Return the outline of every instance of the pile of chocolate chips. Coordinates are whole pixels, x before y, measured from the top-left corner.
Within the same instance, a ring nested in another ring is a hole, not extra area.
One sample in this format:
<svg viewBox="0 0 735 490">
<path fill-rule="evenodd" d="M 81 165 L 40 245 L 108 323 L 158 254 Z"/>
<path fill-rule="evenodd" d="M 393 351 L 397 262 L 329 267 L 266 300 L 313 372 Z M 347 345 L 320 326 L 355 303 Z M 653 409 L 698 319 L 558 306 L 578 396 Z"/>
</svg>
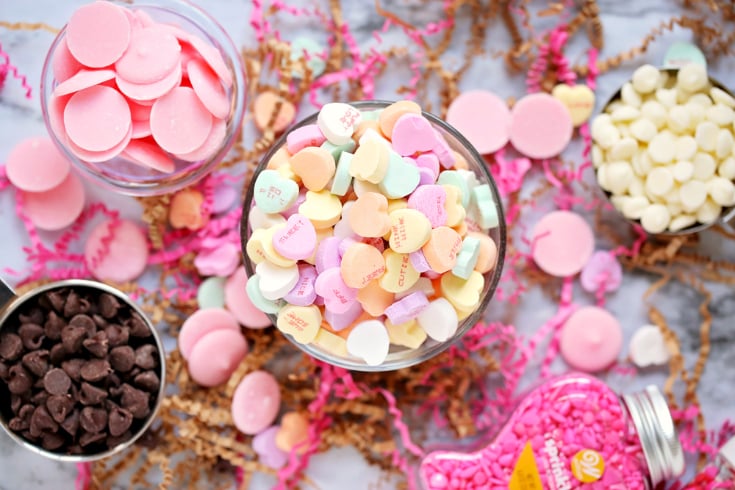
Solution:
<svg viewBox="0 0 735 490">
<path fill-rule="evenodd" d="M 63 454 L 97 454 L 130 439 L 146 421 L 155 405 L 161 381 L 161 371 L 156 343 L 145 321 L 129 306 L 110 294 L 91 288 L 78 287 L 51 290 L 29 300 L 10 317 L 0 332 L 0 414 L 10 429 L 32 443 L 47 450 Z"/>
</svg>

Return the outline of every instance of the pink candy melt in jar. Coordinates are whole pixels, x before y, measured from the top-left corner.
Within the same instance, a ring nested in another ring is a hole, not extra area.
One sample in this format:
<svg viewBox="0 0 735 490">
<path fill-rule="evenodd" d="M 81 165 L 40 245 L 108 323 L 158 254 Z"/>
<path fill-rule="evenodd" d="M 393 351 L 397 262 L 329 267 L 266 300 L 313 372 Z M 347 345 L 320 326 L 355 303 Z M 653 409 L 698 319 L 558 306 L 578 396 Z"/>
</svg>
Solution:
<svg viewBox="0 0 735 490">
<path fill-rule="evenodd" d="M 569 374 L 551 380 L 538 387 L 525 397 L 494 441 L 482 450 L 469 454 L 440 451 L 429 454 L 422 462 L 420 474 L 424 488 L 431 490 L 449 489 L 558 490 L 582 489 L 597 490 L 650 490 L 663 481 L 682 475 L 684 468 L 683 452 L 665 399 L 654 386 L 640 392 L 620 397 L 600 380 L 583 374 Z"/>
<path fill-rule="evenodd" d="M 460 133 L 434 116 L 427 114 L 413 101 L 392 102 L 327 103 L 319 113 L 301 122 L 276 142 L 255 173 L 246 198 L 242 229 L 245 264 L 250 277 L 246 289 L 252 304 L 269 315 L 276 326 L 303 351 L 326 362 L 352 370 L 385 371 L 413 365 L 440 353 L 480 320 L 500 277 L 505 244 L 505 226 L 497 190 L 482 158 Z"/>
<path fill-rule="evenodd" d="M 195 182 L 204 176 L 224 158 L 239 131 L 244 109 L 245 83 L 241 59 L 232 42 L 219 24 L 201 9 L 184 0 L 141 0 L 124 3 L 97 1 L 79 7 L 51 46 L 43 69 L 41 90 L 43 111 L 49 133 L 68 158 L 97 183 L 118 192 L 134 195 L 154 195 L 172 192 Z"/>
</svg>

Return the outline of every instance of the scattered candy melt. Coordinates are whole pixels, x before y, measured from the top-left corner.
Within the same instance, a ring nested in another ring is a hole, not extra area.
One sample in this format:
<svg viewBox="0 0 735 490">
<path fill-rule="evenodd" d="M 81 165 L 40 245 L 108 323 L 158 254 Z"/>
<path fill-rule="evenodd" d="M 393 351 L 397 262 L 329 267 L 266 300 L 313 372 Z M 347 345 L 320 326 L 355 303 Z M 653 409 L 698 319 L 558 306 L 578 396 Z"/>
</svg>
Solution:
<svg viewBox="0 0 735 490">
<path fill-rule="evenodd" d="M 149 250 L 146 237 L 141 228 L 137 224 L 127 220 L 108 220 L 99 224 L 90 232 L 85 245 L 84 255 L 86 264 L 93 276 L 99 280 L 123 283 L 134 280 L 143 274 L 148 260 Z"/>
<path fill-rule="evenodd" d="M 248 288 L 248 278 L 245 269 L 241 266 L 227 279 L 224 290 L 224 301 L 227 308 L 235 317 L 240 324 L 248 328 L 258 329 L 268 327 L 272 325 L 271 320 L 259 309 L 253 304 L 246 292 Z"/>
<path fill-rule="evenodd" d="M 73 224 L 83 211 L 86 198 L 84 187 L 80 179 L 73 172 L 69 172 L 59 186 L 43 192 L 22 192 L 24 204 L 24 211 L 33 224 L 38 228 L 51 231 L 60 230 Z"/>
<path fill-rule="evenodd" d="M 463 136 L 467 138 L 480 154 L 490 154 L 502 148 L 508 143 L 509 137 L 511 114 L 506 102 L 492 92 L 481 90 L 465 91 L 454 99 L 448 108 L 446 118 L 447 122 L 459 131 Z"/>
<path fill-rule="evenodd" d="M 187 365 L 188 370 L 193 380 L 202 386 L 209 387 L 217 386 L 226 382 L 245 357 L 248 351 L 248 344 L 239 330 L 223 329 L 217 329 L 205 335 L 196 342 L 192 348 Z"/>
<path fill-rule="evenodd" d="M 613 364 L 620 353 L 622 346 L 622 329 L 617 319 L 604 309 L 592 306 L 579 309 L 569 317 L 562 327 L 560 339 L 560 352 L 565 361 L 575 369 L 591 373 L 599 372 Z"/>
<path fill-rule="evenodd" d="M 15 145 L 5 160 L 5 168 L 7 177 L 14 186 L 22 191 L 33 192 L 42 192 L 49 191 L 61 185 L 67 177 L 70 171 L 69 161 L 60 153 L 58 149 L 48 137 L 35 137 L 23 140 Z"/>
<path fill-rule="evenodd" d="M 184 322 L 181 327 L 178 338 L 178 345 L 184 359 L 188 359 L 195 345 L 204 337 L 210 333 L 219 330 L 230 330 L 236 332 L 240 332 L 240 327 L 232 314 L 221 308 L 213 307 L 211 308 L 201 308 L 188 317 Z"/>
<path fill-rule="evenodd" d="M 573 132 L 573 123 L 569 112 L 564 104 L 550 95 L 543 93 L 529 94 L 521 99 L 513 106 L 511 113 L 510 134 L 509 132 L 510 141 L 517 150 L 528 157 L 539 159 L 551 158 L 561 153 L 566 147 L 571 139 Z"/>
<path fill-rule="evenodd" d="M 377 112 L 363 113 L 349 104 L 331 103 L 324 106 L 313 124 L 302 125 L 285 136 L 286 144 L 273 152 L 267 168 L 259 172 L 253 184 L 254 206 L 248 213 L 249 236 L 245 252 L 257 270 L 246 288 L 253 305 L 277 316 L 277 327 L 300 344 L 314 344 L 335 357 L 353 357 L 372 367 L 384 364 L 393 338 L 403 349 L 417 349 L 428 336 L 433 343 L 451 340 L 461 321 L 476 309 L 484 292 L 485 274 L 492 274 L 499 253 L 488 232 L 499 225 L 500 216 L 491 187 L 464 166 L 458 165 L 445 138 L 413 102 L 399 101 Z M 440 279 L 441 288 L 413 287 L 422 280 Z M 404 333 L 400 326 L 415 321 Z M 365 123 L 373 126 L 358 131 Z"/>
<path fill-rule="evenodd" d="M 531 252 L 534 260 L 539 267 L 549 274 L 559 277 L 571 276 L 580 272 L 591 257 L 594 249 L 594 237 L 590 226 L 577 214 L 567 211 L 555 211 L 543 217 L 533 228 Z"/>
</svg>

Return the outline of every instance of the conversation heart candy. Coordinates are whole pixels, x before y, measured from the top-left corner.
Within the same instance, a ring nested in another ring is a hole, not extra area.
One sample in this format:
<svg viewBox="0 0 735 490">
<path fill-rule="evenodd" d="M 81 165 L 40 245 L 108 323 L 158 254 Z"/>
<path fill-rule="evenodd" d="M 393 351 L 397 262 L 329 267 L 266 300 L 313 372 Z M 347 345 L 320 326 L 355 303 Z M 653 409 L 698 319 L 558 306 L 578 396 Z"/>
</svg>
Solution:
<svg viewBox="0 0 735 490">
<path fill-rule="evenodd" d="M 594 108 L 595 98 L 594 93 L 588 86 L 579 84 L 572 86 L 565 84 L 559 84 L 554 87 L 552 91 L 552 96 L 564 104 L 570 114 L 572 123 L 574 127 L 578 127 L 588 120 L 592 113 Z"/>
<path fill-rule="evenodd" d="M 267 228 L 278 225 L 284 224 L 287 220 L 280 214 L 274 213 L 270 214 L 266 213 L 258 206 L 253 206 L 248 213 L 248 226 L 254 231 L 263 228 Z"/>
<path fill-rule="evenodd" d="M 415 190 L 419 183 L 420 175 L 418 168 L 414 164 L 405 161 L 403 157 L 394 152 L 390 152 L 388 168 L 385 175 L 378 185 L 380 190 L 387 198 L 392 199 L 403 197 L 408 195 Z"/>
<path fill-rule="evenodd" d="M 317 230 L 327 228 L 338 222 L 341 216 L 342 204 L 338 197 L 333 195 L 328 190 L 324 190 L 319 192 L 308 191 L 304 202 L 298 208 L 299 213 L 303 215 L 309 219 Z"/>
<path fill-rule="evenodd" d="M 277 470 L 283 467 L 287 462 L 289 457 L 288 453 L 280 449 L 276 444 L 276 434 L 280 431 L 280 426 L 276 425 L 264 430 L 255 435 L 252 441 L 252 447 L 258 456 L 258 461 L 263 464 L 273 469 Z"/>
<path fill-rule="evenodd" d="M 281 331 L 292 336 L 299 343 L 306 344 L 314 340 L 322 322 L 322 316 L 318 307 L 313 305 L 304 307 L 292 305 L 286 305 L 278 311 L 277 328 Z"/>
<path fill-rule="evenodd" d="M 357 296 L 357 300 L 366 312 L 376 317 L 383 315 L 385 309 L 393 303 L 395 295 L 392 292 L 388 291 L 381 285 L 380 280 L 373 280 L 364 287 L 358 290 Z"/>
<path fill-rule="evenodd" d="M 420 105 L 413 101 L 404 100 L 395 102 L 382 110 L 379 115 L 378 120 L 380 131 L 385 135 L 392 138 L 395 125 L 399 118 L 406 114 L 413 114 L 420 115 L 422 112 Z"/>
<path fill-rule="evenodd" d="M 420 211 L 423 215 L 427 217 L 432 227 L 435 228 L 446 224 L 447 220 L 447 213 L 445 207 L 445 202 L 447 196 L 443 186 L 439 185 L 422 185 L 415 190 L 408 199 L 408 207 Z"/>
<path fill-rule="evenodd" d="M 283 301 L 279 300 L 272 301 L 265 298 L 262 293 L 260 287 L 260 277 L 256 274 L 248 278 L 246 285 L 246 292 L 251 302 L 259 309 L 265 313 L 272 314 L 277 314 L 283 305 Z"/>
<path fill-rule="evenodd" d="M 356 125 L 360 123 L 362 117 L 360 111 L 348 104 L 336 102 L 334 103 L 328 103 L 322 106 L 317 118 L 317 124 L 328 141 L 336 145 L 343 145 L 348 143 L 351 139 Z"/>
<path fill-rule="evenodd" d="M 580 282 L 582 286 L 587 292 L 594 293 L 598 293 L 601 289 L 606 292 L 611 292 L 616 290 L 621 286 L 623 273 L 621 264 L 613 254 L 607 251 L 596 251 L 590 258 L 582 270 L 580 276 Z"/>
<path fill-rule="evenodd" d="M 480 250 L 480 240 L 477 238 L 468 236 L 463 239 L 462 248 L 457 257 L 457 261 L 452 269 L 452 274 L 463 279 L 468 279 L 475 267 L 478 261 Z"/>
<path fill-rule="evenodd" d="M 330 325 L 331 329 L 337 332 L 343 330 L 353 324 L 364 312 L 363 308 L 359 302 L 352 302 L 348 309 L 342 313 L 337 313 L 329 309 L 324 309 L 324 320 Z"/>
<path fill-rule="evenodd" d="M 462 192 L 459 187 L 452 185 L 442 185 L 446 195 L 445 204 L 444 202 L 447 219 L 446 222 L 446 226 L 452 227 L 457 226 L 466 218 L 466 210 L 462 203 Z"/>
<path fill-rule="evenodd" d="M 432 229 L 430 221 L 419 211 L 414 209 L 406 208 L 404 209 L 398 209 L 390 213 L 390 229 L 391 233 L 389 241 L 390 246 L 393 251 L 406 254 L 419 250 L 431 237 Z"/>
<path fill-rule="evenodd" d="M 390 345 L 390 341 L 387 330 L 382 322 L 375 320 L 368 320 L 358 324 L 352 329 L 347 338 L 347 349 L 350 354 L 356 357 L 363 359 L 368 366 L 377 366 L 383 363 L 387 357 Z"/>
<path fill-rule="evenodd" d="M 417 153 L 426 152 L 431 150 L 436 146 L 437 136 L 429 121 L 420 114 L 407 113 L 401 116 L 395 123 L 391 137 L 393 149 L 403 156 L 411 156 Z"/>
<path fill-rule="evenodd" d="M 382 254 L 376 249 L 368 244 L 360 243 L 355 243 L 348 248 L 342 258 L 340 269 L 344 282 L 349 286 L 358 289 L 364 287 L 373 280 L 381 277 L 385 271 L 385 262 Z"/>
<path fill-rule="evenodd" d="M 446 299 L 458 308 L 462 310 L 474 309 L 478 303 L 485 283 L 483 275 L 473 270 L 467 279 L 462 278 L 450 273 L 443 275 L 441 279 L 441 290 Z"/>
<path fill-rule="evenodd" d="M 281 427 L 276 435 L 275 442 L 277 447 L 283 451 L 288 452 L 294 451 L 298 454 L 302 454 L 308 450 L 308 437 L 309 419 L 304 415 L 297 412 L 288 412 L 281 417 Z"/>
<path fill-rule="evenodd" d="M 334 267 L 339 267 L 340 261 L 339 247 L 342 240 L 338 237 L 328 237 L 321 242 L 317 248 L 315 263 L 317 273 L 320 273 L 329 268 Z"/>
<path fill-rule="evenodd" d="M 362 237 L 382 237 L 390 230 L 391 222 L 390 218 L 387 212 L 388 206 L 388 201 L 384 195 L 373 192 L 368 192 L 357 198 L 351 208 L 348 220 L 352 230 L 358 235 Z"/>
<path fill-rule="evenodd" d="M 349 172 L 352 177 L 375 184 L 379 184 L 384 177 L 388 169 L 390 158 L 389 149 L 379 141 L 374 139 L 370 139 L 360 144 L 353 156 L 350 165 Z"/>
<path fill-rule="evenodd" d="M 346 340 L 343 338 L 323 328 L 321 328 L 312 343 L 329 352 L 332 356 L 345 357 L 349 355 L 346 345 Z"/>
<path fill-rule="evenodd" d="M 413 349 L 417 349 L 423 344 L 427 337 L 426 332 L 419 326 L 417 321 L 413 320 L 400 324 L 394 325 L 390 320 L 386 319 L 385 326 L 388 333 L 391 344 L 407 347 Z"/>
<path fill-rule="evenodd" d="M 431 230 L 431 235 L 427 243 L 423 246 L 421 250 L 426 260 L 433 271 L 439 273 L 443 273 L 452 269 L 456 263 L 456 258 L 462 246 L 462 238 L 456 231 L 449 227 L 445 226 L 441 226 Z"/>
<path fill-rule="evenodd" d="M 265 260 L 256 266 L 256 273 L 260 278 L 259 284 L 260 290 L 264 297 L 272 301 L 283 298 L 296 284 L 299 278 L 298 266 L 294 265 L 287 267 L 279 267 Z"/>
<path fill-rule="evenodd" d="M 290 158 L 290 164 L 293 171 L 302 181 L 304 186 L 311 191 L 320 191 L 325 188 L 334 175 L 336 170 L 335 161 L 331 154 L 326 150 L 320 147 L 307 147 L 300 150 Z"/>
<path fill-rule="evenodd" d="M 384 274 L 379 281 L 380 286 L 386 291 L 393 293 L 398 293 L 406 290 L 413 286 L 420 276 L 420 273 L 413 267 L 408 254 L 402 253 L 398 253 L 392 249 L 388 249 L 383 252 L 386 270 Z"/>
<path fill-rule="evenodd" d="M 423 308 L 416 318 L 418 324 L 426 333 L 430 337 L 434 340 L 442 342 L 447 340 L 453 336 L 457 329 L 459 322 L 456 312 L 451 303 L 445 298 L 437 298 Z"/>
<path fill-rule="evenodd" d="M 313 304 L 316 298 L 317 293 L 315 289 L 315 282 L 317 278 L 317 270 L 313 266 L 305 264 L 298 264 L 299 278 L 295 286 L 285 295 L 283 299 L 290 304 L 301 306 L 307 306 Z"/>
<path fill-rule="evenodd" d="M 305 216 L 298 214 L 293 214 L 288 219 L 285 225 L 278 228 L 273 235 L 273 246 L 278 253 L 287 258 L 296 260 L 309 258 L 313 253 L 316 247 L 316 231 L 313 225 Z"/>
<path fill-rule="evenodd" d="M 275 170 L 263 170 L 258 176 L 254 185 L 254 197 L 256 205 L 265 213 L 275 213 L 280 212 L 290 207 L 296 200 L 299 194 L 299 188 L 297 183 L 291 180 L 285 179 Z"/>
<path fill-rule="evenodd" d="M 314 124 L 310 124 L 299 127 L 288 133 L 286 146 L 289 154 L 294 155 L 300 150 L 308 146 L 319 146 L 327 140 L 318 125 Z"/>
<path fill-rule="evenodd" d="M 315 287 L 316 293 L 324 299 L 325 308 L 337 314 L 344 313 L 348 311 L 356 300 L 358 290 L 346 285 L 341 276 L 340 268 L 334 267 L 321 272 L 315 282 Z"/>
<path fill-rule="evenodd" d="M 417 317 L 430 303 L 423 292 L 417 291 L 395 302 L 385 310 L 385 314 L 390 321 L 395 324 L 405 323 Z"/>
<path fill-rule="evenodd" d="M 259 230 L 260 246 L 252 251 L 257 254 L 262 252 L 264 259 L 276 266 L 283 267 L 289 267 L 295 265 L 297 261 L 283 256 L 275 249 L 273 236 L 287 225 L 283 225 L 279 225 L 265 229 Z"/>
<path fill-rule="evenodd" d="M 447 170 L 447 171 L 442 172 L 437 181 L 437 183 L 443 186 L 450 185 L 455 187 L 459 190 L 462 207 L 467 208 L 470 202 L 470 188 L 467 181 L 463 175 L 458 171 Z"/>
<path fill-rule="evenodd" d="M 263 309 L 253 303 L 249 297 L 248 288 L 251 281 L 248 277 L 244 267 L 240 266 L 227 280 L 224 286 L 224 302 L 227 309 L 243 327 L 254 329 L 259 329 L 268 327 L 272 325 L 270 318 L 265 315 Z M 261 296 L 261 302 L 270 302 Z M 254 288 L 259 292 L 259 284 Z"/>
<path fill-rule="evenodd" d="M 645 367 L 653 365 L 663 365 L 668 362 L 671 356 L 663 336 L 659 328 L 654 325 L 644 325 L 636 330 L 630 340 L 629 347 L 629 355 L 634 364 L 639 367 Z"/>
<path fill-rule="evenodd" d="M 338 161 L 332 182 L 332 185 L 330 189 L 331 193 L 338 196 L 344 196 L 348 191 L 352 183 L 352 177 L 349 171 L 352 162 L 353 154 L 347 151 L 339 153 Z"/>
</svg>

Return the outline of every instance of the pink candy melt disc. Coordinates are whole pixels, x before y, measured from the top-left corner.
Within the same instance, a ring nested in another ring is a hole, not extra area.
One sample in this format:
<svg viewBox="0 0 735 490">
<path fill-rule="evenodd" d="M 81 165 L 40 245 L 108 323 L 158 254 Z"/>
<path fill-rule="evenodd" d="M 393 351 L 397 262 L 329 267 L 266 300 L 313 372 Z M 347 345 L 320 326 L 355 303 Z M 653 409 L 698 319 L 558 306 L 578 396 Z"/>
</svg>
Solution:
<svg viewBox="0 0 735 490">
<path fill-rule="evenodd" d="M 71 141 L 83 149 L 90 151 L 103 151 L 111 149 L 117 145 L 126 137 L 131 127 L 131 115 L 129 107 L 124 97 L 113 88 L 102 86 L 94 86 L 75 93 L 71 98 L 64 109 L 64 124 L 68 135 Z"/>
<path fill-rule="evenodd" d="M 568 211 L 555 211 L 544 216 L 535 226 L 532 233 L 532 256 L 537 265 L 548 274 L 559 277 L 571 276 L 580 272 L 589 259 L 594 249 L 594 238 L 591 228 L 579 215 Z"/>
<path fill-rule="evenodd" d="M 188 362 L 188 369 L 192 379 L 202 386 L 211 387 L 219 385 L 227 381 L 248 352 L 248 346 L 246 340 L 239 331 L 226 329 L 213 331 L 200 339 L 193 347 Z"/>
<path fill-rule="evenodd" d="M 191 83 L 192 87 L 202 103 L 215 117 L 225 119 L 228 115 L 230 111 L 230 101 L 216 74 L 201 60 L 192 60 L 186 64 L 187 73 Z"/>
<path fill-rule="evenodd" d="M 131 32 L 130 22 L 123 9 L 111 3 L 103 1 L 96 2 L 83 6 L 76 10 L 70 19 L 66 29 L 67 42 L 69 50 L 76 60 L 88 67 L 99 68 L 110 65 L 119 59 L 127 49 L 130 42 Z"/>
<path fill-rule="evenodd" d="M 504 147 L 509 140 L 509 128 L 511 117 L 510 112 L 505 101 L 501 99 L 491 92 L 480 90 L 475 90 L 462 93 L 453 100 L 447 111 L 447 122 L 458 130 L 462 135 L 466 137 L 479 153 L 486 154 L 492 153 Z"/>
<path fill-rule="evenodd" d="M 180 60 L 181 47 L 175 37 L 164 27 L 154 25 L 136 31 L 128 49 L 115 64 L 115 69 L 119 77 L 134 84 L 148 84 L 156 82 L 164 78 L 171 73 Z"/>
<path fill-rule="evenodd" d="M 67 177 L 70 171 L 70 166 L 68 161 L 59 151 L 52 141 L 46 137 L 27 138 L 16 145 L 6 159 L 6 169 L 7 177 L 14 186 L 24 191 L 33 192 L 41 192 L 50 190 L 60 185 Z"/>
<path fill-rule="evenodd" d="M 23 194 L 24 210 L 30 220 L 39 228 L 46 230 L 60 230 L 72 224 L 82 212 L 85 201 L 84 188 L 79 178 L 73 173 L 69 172 L 63 182 L 58 186 L 48 191 L 37 193 L 27 192 Z"/>
<path fill-rule="evenodd" d="M 212 128 L 212 116 L 200 101 L 193 90 L 188 87 L 178 87 L 156 101 L 152 107 L 150 119 L 152 133 L 155 140 L 163 149 L 171 153 L 180 154 L 191 152 L 200 147 L 206 140 Z"/>
<path fill-rule="evenodd" d="M 572 138 L 573 126 L 570 114 L 562 102 L 545 93 L 536 93 L 524 97 L 515 104 L 512 111 L 509 137 L 512 144 L 520 152 L 529 157 L 539 159 L 550 158 L 561 153 Z"/>
<path fill-rule="evenodd" d="M 592 373 L 600 371 L 610 366 L 617 358 L 621 350 L 622 342 L 622 331 L 618 320 L 605 310 L 597 307 L 585 307 L 572 314 L 562 328 L 560 340 L 560 352 L 567 363 L 574 368 L 583 371 Z"/>
<path fill-rule="evenodd" d="M 225 304 L 227 308 L 235 317 L 239 323 L 248 328 L 257 329 L 265 328 L 271 326 L 272 324 L 269 318 L 251 302 L 246 292 L 246 287 L 248 278 L 244 267 L 239 267 L 227 281 L 225 287 Z"/>
<path fill-rule="evenodd" d="M 124 283 L 135 279 L 143 273 L 148 259 L 148 246 L 146 238 L 140 227 L 131 221 L 123 220 L 115 222 L 108 220 L 97 225 L 91 232 L 86 242 L 84 254 L 86 264 L 93 276 L 99 280 L 106 280 L 118 283 Z"/>
</svg>

